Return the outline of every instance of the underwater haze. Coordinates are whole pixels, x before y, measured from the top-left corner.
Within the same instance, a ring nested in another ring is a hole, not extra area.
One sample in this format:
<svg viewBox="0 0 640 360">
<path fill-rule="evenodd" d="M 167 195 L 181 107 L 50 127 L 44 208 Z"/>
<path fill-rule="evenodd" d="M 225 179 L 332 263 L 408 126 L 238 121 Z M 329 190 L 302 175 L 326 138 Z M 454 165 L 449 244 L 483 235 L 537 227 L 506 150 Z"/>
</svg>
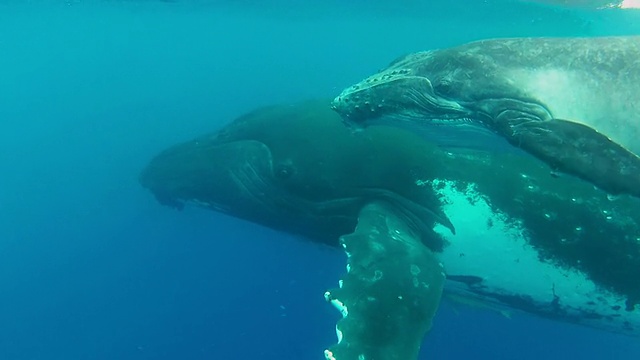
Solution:
<svg viewBox="0 0 640 360">
<path fill-rule="evenodd" d="M 344 253 L 220 214 L 193 208 L 177 211 L 160 205 L 138 182 L 138 174 L 155 154 L 167 147 L 216 129 L 256 107 L 335 95 L 401 55 L 415 51 L 456 45 L 481 38 L 513 36 L 584 36 L 640 34 L 640 13 L 633 10 L 591 10 L 512 1 L 337 1 L 10 1 L 0 3 L 0 323 L 0 360 L 80 359 L 271 359 L 321 359 L 323 350 L 335 342 L 335 324 L 340 314 L 323 300 L 324 290 L 334 287 L 344 269 Z M 640 359 L 640 340 L 518 314 L 507 315 L 485 309 L 444 302 L 422 350 L 422 359 Z"/>
</svg>

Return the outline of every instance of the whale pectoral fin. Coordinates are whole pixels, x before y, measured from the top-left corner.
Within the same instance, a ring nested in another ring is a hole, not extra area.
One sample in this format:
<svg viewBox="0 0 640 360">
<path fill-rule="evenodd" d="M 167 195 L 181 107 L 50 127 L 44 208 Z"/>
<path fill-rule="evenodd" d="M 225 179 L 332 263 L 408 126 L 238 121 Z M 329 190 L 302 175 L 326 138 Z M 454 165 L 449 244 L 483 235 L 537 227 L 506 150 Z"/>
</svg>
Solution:
<svg viewBox="0 0 640 360">
<path fill-rule="evenodd" d="M 429 329 L 439 304 L 445 278 L 442 266 L 431 251 L 421 243 L 420 237 L 413 233 L 405 222 L 385 203 L 371 203 L 360 211 L 356 230 L 351 234 L 342 236 L 340 241 L 348 256 L 347 272 L 340 282 L 340 287 L 326 292 L 325 299 L 339 309 L 344 317 L 337 324 L 338 343 L 324 351 L 327 360 L 392 359 L 410 360 L 417 358 L 422 340 Z"/>
<path fill-rule="evenodd" d="M 633 196 L 640 197 L 640 157 L 616 143 L 603 134 L 588 126 L 579 123 L 558 119 L 546 121 L 532 121 L 520 123 L 511 127 L 511 132 L 507 137 L 510 143 L 523 149 L 548 164 L 555 170 L 581 178 L 612 194 L 628 194 Z"/>
</svg>

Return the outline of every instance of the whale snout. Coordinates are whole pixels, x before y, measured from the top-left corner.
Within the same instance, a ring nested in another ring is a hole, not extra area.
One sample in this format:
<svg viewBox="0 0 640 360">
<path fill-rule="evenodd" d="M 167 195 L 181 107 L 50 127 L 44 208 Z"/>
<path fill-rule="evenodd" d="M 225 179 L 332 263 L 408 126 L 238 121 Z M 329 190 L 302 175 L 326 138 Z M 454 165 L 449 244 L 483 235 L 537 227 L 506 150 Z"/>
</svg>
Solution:
<svg viewBox="0 0 640 360">
<path fill-rule="evenodd" d="M 383 111 L 383 104 L 372 104 L 372 102 L 367 100 L 362 101 L 360 97 L 368 95 L 363 93 L 358 95 L 342 94 L 336 97 L 331 104 L 331 109 L 335 111 L 341 115 L 344 124 L 353 128 L 360 128 L 360 124 L 371 118 L 374 118 L 381 115 Z"/>
<path fill-rule="evenodd" d="M 272 176 L 272 159 L 270 151 L 263 143 L 249 140 L 219 143 L 212 138 L 194 140 L 169 148 L 154 158 L 141 173 L 139 179 L 141 185 L 151 191 L 161 204 L 180 209 L 187 203 L 191 203 L 229 213 L 229 209 L 248 208 L 255 207 L 256 203 L 261 202 L 258 198 L 264 189 L 269 187 Z"/>
<path fill-rule="evenodd" d="M 395 107 L 397 103 L 395 89 L 400 88 L 407 80 L 404 72 L 400 74 L 399 70 L 393 70 L 395 71 L 379 73 L 343 90 L 340 95 L 334 98 L 331 104 L 331 108 L 342 116 L 345 122 L 355 124 L 363 123 L 370 119 L 378 118 L 388 113 L 398 111 Z"/>
</svg>

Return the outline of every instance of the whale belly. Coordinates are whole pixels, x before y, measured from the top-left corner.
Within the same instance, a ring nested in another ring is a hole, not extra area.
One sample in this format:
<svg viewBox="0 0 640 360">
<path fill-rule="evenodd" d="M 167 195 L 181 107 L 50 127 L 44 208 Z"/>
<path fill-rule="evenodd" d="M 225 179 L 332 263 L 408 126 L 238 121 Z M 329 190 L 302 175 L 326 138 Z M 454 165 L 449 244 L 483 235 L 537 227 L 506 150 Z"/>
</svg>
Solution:
<svg viewBox="0 0 640 360">
<path fill-rule="evenodd" d="M 550 260 L 544 260 L 539 251 L 531 245 L 527 230 L 522 224 L 505 214 L 494 211 L 484 197 L 471 185 L 462 190 L 454 181 L 435 180 L 432 185 L 445 201 L 444 210 L 456 227 L 457 233 L 453 235 L 440 225 L 436 229 L 449 243 L 440 255 L 447 274 L 448 290 L 463 295 L 549 318 L 598 328 L 609 331 L 640 336 L 640 309 L 625 311 L 625 297 L 607 290 L 593 281 L 584 273 L 576 269 L 562 266 Z"/>
</svg>

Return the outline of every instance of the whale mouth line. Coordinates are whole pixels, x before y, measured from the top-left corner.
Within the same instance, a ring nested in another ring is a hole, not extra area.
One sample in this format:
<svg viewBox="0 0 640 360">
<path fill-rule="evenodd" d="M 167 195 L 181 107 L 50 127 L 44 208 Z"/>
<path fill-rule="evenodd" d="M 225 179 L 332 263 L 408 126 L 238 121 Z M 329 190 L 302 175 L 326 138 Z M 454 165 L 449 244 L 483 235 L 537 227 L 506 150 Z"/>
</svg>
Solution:
<svg viewBox="0 0 640 360">
<path fill-rule="evenodd" d="M 416 114 L 409 112 L 403 112 L 397 114 L 387 115 L 367 121 L 367 125 L 399 126 L 414 131 L 421 128 L 426 128 L 427 132 L 431 128 L 448 128 L 465 127 L 481 129 L 489 131 L 489 129 L 483 122 L 476 118 L 471 116 L 456 116 L 459 114 L 448 116 L 433 116 L 433 117 Z M 351 124 L 353 122 L 347 121 Z"/>
<path fill-rule="evenodd" d="M 481 122 L 471 117 L 465 117 L 437 117 L 428 119 L 428 124 L 435 126 L 455 126 L 468 124 L 471 125 L 475 125 L 479 127 L 484 127 Z"/>
<path fill-rule="evenodd" d="M 459 148 L 472 149 L 480 151 L 493 151 L 515 153 L 521 153 L 518 149 L 508 144 L 506 140 L 483 122 L 474 117 L 465 116 L 459 117 L 418 117 L 414 115 L 400 114 L 393 114 L 370 120 L 365 125 L 352 122 L 348 123 L 353 127 L 360 128 L 368 126 L 388 126 L 398 128 L 413 134 L 441 148 Z"/>
</svg>

